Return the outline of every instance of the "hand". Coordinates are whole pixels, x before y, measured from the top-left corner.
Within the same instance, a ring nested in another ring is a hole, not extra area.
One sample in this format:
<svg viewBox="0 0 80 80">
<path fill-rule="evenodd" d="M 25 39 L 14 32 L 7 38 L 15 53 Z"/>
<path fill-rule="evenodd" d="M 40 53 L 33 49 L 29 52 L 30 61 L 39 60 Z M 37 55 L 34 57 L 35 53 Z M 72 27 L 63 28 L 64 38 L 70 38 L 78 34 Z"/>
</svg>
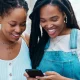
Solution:
<svg viewBox="0 0 80 80">
<path fill-rule="evenodd" d="M 52 71 L 47 71 L 49 72 L 46 72 L 44 77 L 41 77 L 37 76 L 36 78 L 40 80 L 72 80 L 72 79 L 64 77 L 57 73 Z"/>
<path fill-rule="evenodd" d="M 30 76 L 26 73 L 24 73 L 24 77 L 25 76 L 27 80 L 37 80 L 39 79 L 28 77 Z"/>
</svg>

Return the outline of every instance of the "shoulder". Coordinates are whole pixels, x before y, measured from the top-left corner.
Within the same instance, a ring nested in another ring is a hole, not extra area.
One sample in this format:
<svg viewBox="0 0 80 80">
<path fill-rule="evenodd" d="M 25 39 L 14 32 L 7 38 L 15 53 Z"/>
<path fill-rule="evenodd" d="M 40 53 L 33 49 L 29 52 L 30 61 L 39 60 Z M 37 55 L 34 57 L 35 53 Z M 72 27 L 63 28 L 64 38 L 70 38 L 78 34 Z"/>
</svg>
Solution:
<svg viewBox="0 0 80 80">
<path fill-rule="evenodd" d="M 29 46 L 29 38 L 30 38 L 28 34 L 23 34 L 25 35 L 21 35 L 21 36 L 28 46 Z"/>
<path fill-rule="evenodd" d="M 25 33 L 25 37 L 29 44 L 30 35 L 26 34 Z"/>
</svg>

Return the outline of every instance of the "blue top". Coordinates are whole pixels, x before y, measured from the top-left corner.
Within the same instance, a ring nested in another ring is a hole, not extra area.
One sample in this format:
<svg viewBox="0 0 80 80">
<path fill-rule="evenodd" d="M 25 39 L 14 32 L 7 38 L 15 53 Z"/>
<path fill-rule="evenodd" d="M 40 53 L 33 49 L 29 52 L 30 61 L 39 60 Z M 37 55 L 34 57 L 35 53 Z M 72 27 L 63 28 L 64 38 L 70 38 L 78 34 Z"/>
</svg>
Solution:
<svg viewBox="0 0 80 80">
<path fill-rule="evenodd" d="M 80 64 L 79 59 L 77 53 L 77 44 L 78 30 L 76 29 L 72 29 L 70 36 L 69 47 L 71 51 L 66 51 L 68 52 L 61 50 L 51 50 L 53 51 L 46 50 L 49 48 L 50 42 L 51 41 L 48 42 L 45 48 L 45 52 L 39 66 L 37 68 L 43 71 L 43 72 L 50 71 L 54 71 L 62 75 L 63 76 L 74 79 L 80 80 Z M 67 41 L 65 41 L 65 45 L 66 43 Z M 66 39 L 68 40 L 68 38 Z"/>
<path fill-rule="evenodd" d="M 20 51 L 16 58 L 15 58 L 12 60 L 1 60 L 0 58 L 0 80 L 26 80 L 26 79 L 23 74 L 24 74 L 26 68 L 27 69 L 31 69 L 31 61 L 30 60 L 28 48 L 24 40 L 22 38 L 22 42 Z"/>
</svg>

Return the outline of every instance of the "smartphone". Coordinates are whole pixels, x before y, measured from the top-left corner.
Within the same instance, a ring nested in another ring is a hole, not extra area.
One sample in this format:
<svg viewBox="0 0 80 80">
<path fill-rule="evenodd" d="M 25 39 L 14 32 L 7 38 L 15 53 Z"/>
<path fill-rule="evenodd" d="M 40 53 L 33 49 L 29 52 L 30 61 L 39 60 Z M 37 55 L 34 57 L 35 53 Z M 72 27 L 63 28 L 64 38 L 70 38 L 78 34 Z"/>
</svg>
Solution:
<svg viewBox="0 0 80 80">
<path fill-rule="evenodd" d="M 42 76 L 40 77 L 44 76 L 41 70 L 35 69 L 27 69 L 25 70 L 29 76 L 30 77 L 35 78 L 37 76 Z"/>
</svg>

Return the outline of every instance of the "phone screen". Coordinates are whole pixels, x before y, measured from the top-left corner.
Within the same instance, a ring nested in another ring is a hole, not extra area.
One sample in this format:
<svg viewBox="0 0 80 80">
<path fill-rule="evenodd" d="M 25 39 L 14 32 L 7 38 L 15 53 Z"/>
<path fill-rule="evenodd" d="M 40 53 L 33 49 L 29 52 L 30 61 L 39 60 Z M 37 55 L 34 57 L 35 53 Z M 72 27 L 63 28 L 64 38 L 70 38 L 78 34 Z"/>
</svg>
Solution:
<svg viewBox="0 0 80 80">
<path fill-rule="evenodd" d="M 35 78 L 37 76 L 42 76 L 40 77 L 44 76 L 41 70 L 33 69 L 27 69 L 25 70 L 29 76 L 30 77 Z"/>
</svg>

